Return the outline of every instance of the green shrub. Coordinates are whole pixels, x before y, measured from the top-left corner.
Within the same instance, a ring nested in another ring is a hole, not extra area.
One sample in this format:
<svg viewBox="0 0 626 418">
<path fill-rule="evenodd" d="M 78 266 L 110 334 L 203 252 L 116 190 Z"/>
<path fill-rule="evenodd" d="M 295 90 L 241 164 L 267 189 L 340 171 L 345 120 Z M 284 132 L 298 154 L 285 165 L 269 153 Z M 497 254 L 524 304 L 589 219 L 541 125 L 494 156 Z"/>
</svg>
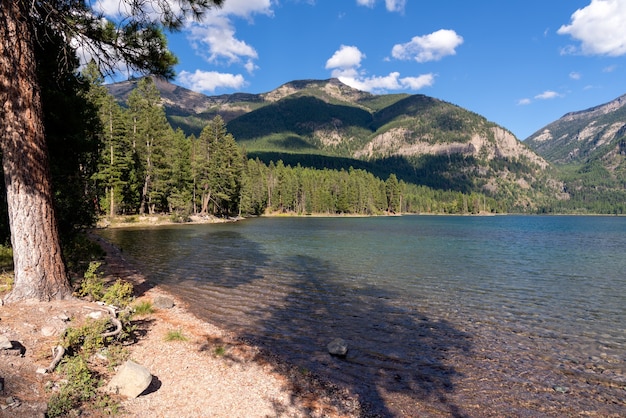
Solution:
<svg viewBox="0 0 626 418">
<path fill-rule="evenodd" d="M 13 252 L 11 246 L 0 246 L 0 270 L 13 270 Z"/>
<path fill-rule="evenodd" d="M 85 272 L 78 291 L 79 296 L 84 297 L 88 297 L 95 301 L 101 300 L 104 294 L 104 281 L 102 277 L 102 274 L 97 272 L 98 268 L 101 266 L 101 262 L 91 262 Z"/>
<path fill-rule="evenodd" d="M 105 303 L 109 305 L 117 306 L 123 308 L 129 305 L 132 300 L 133 289 L 133 285 L 129 282 L 117 279 L 114 284 L 108 287 L 102 296 L 100 300 Z"/>
<path fill-rule="evenodd" d="M 105 318 L 96 320 L 90 319 L 81 327 L 77 328 L 70 327 L 65 330 L 61 340 L 61 345 L 71 354 L 75 354 L 80 353 L 88 357 L 97 351 L 103 348 L 105 344 L 102 334 L 106 332 L 110 326 L 110 322 L 108 318 Z"/>
<path fill-rule="evenodd" d="M 101 384 L 96 375 L 91 372 L 88 366 L 87 362 L 83 356 L 66 357 L 60 364 L 60 372 L 65 378 L 64 382 L 56 393 L 52 395 L 48 403 L 47 417 L 55 417 L 64 416 L 73 411 L 75 411 L 85 404 L 88 409 L 97 410 L 100 415 L 111 415 L 119 412 L 119 405 L 111 399 L 108 395 L 98 392 L 97 388 Z M 77 411 L 79 416 L 81 411 Z"/>
<path fill-rule="evenodd" d="M 66 357 L 60 364 L 60 372 L 66 377 L 66 383 L 62 384 L 58 392 L 51 397 L 48 404 L 47 417 L 56 417 L 64 415 L 75 409 L 82 403 L 88 401 L 96 396 L 97 381 L 92 378 L 92 374 L 85 360 L 82 356 Z"/>
</svg>

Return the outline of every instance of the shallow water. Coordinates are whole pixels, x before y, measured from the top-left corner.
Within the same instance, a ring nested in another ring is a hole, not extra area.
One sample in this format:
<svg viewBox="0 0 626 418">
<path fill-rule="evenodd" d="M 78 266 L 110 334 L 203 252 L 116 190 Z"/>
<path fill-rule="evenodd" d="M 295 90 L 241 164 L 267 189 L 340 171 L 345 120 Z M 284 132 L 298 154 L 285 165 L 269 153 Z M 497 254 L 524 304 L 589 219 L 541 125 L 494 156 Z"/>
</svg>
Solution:
<svg viewBox="0 0 626 418">
<path fill-rule="evenodd" d="M 359 394 L 373 411 L 383 416 L 441 415 L 462 416 L 556 416 L 584 412 L 618 416 L 626 410 L 626 290 L 626 217 L 551 217 L 525 216 L 469 217 L 406 216 L 373 218 L 259 218 L 231 224 L 195 225 L 103 230 L 102 236 L 121 247 L 153 281 L 163 285 L 190 303 L 196 315 L 231 330 L 300 366 Z M 345 359 L 330 357 L 325 345 L 337 336 L 346 340 L 351 347 Z"/>
</svg>

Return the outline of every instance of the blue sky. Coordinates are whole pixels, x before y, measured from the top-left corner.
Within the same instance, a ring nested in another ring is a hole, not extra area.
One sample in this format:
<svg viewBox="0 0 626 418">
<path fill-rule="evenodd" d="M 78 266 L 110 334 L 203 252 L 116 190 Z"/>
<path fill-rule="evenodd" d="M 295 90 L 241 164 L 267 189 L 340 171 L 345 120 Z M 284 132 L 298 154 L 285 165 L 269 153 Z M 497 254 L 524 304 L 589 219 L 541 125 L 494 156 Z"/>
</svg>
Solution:
<svg viewBox="0 0 626 418">
<path fill-rule="evenodd" d="M 507 128 L 522 140 L 567 112 L 581 110 L 610 101 L 626 93 L 626 0 L 422 0 L 225 0 L 224 8 L 210 11 L 201 23 L 189 22 L 181 32 L 168 35 L 169 46 L 179 59 L 175 83 L 210 96 L 238 92 L 265 93 L 293 80 L 338 78 L 348 85 L 377 94 L 396 93 L 425 94 L 463 107 Z M 97 7 L 113 16 L 125 0 L 100 0 Z"/>
</svg>

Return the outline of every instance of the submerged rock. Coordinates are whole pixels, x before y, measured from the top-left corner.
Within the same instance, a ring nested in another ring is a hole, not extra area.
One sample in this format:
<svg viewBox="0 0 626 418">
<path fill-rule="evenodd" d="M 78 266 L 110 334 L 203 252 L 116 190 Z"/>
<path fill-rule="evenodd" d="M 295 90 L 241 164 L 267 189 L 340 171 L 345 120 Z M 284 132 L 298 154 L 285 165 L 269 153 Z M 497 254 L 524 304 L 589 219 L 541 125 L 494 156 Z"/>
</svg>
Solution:
<svg viewBox="0 0 626 418">
<path fill-rule="evenodd" d="M 340 338 L 336 338 L 327 345 L 328 352 L 332 355 L 338 356 L 342 357 L 346 355 L 348 350 L 348 346 L 346 341 Z"/>
</svg>

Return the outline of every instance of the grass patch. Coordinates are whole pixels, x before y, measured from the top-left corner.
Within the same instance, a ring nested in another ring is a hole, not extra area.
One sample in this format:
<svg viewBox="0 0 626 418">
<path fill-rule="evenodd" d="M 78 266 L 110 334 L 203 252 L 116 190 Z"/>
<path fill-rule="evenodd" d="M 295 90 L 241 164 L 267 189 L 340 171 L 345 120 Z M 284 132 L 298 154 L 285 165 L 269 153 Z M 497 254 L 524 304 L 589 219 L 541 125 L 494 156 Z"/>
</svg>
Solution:
<svg viewBox="0 0 626 418">
<path fill-rule="evenodd" d="M 8 292 L 11 291 L 14 283 L 14 276 L 13 272 L 4 272 L 0 273 L 0 293 Z"/>
<path fill-rule="evenodd" d="M 154 308 L 151 302 L 149 301 L 143 301 L 133 306 L 133 311 L 135 315 L 137 315 L 142 316 L 151 314 L 155 312 Z"/>
<path fill-rule="evenodd" d="M 177 330 L 169 330 L 165 337 L 165 341 L 188 341 L 187 337 L 183 334 L 181 330 Z"/>
<path fill-rule="evenodd" d="M 218 357 L 221 357 L 225 355 L 226 353 L 226 349 L 225 347 L 220 345 L 220 346 L 215 347 L 214 351 L 214 355 Z"/>
</svg>

